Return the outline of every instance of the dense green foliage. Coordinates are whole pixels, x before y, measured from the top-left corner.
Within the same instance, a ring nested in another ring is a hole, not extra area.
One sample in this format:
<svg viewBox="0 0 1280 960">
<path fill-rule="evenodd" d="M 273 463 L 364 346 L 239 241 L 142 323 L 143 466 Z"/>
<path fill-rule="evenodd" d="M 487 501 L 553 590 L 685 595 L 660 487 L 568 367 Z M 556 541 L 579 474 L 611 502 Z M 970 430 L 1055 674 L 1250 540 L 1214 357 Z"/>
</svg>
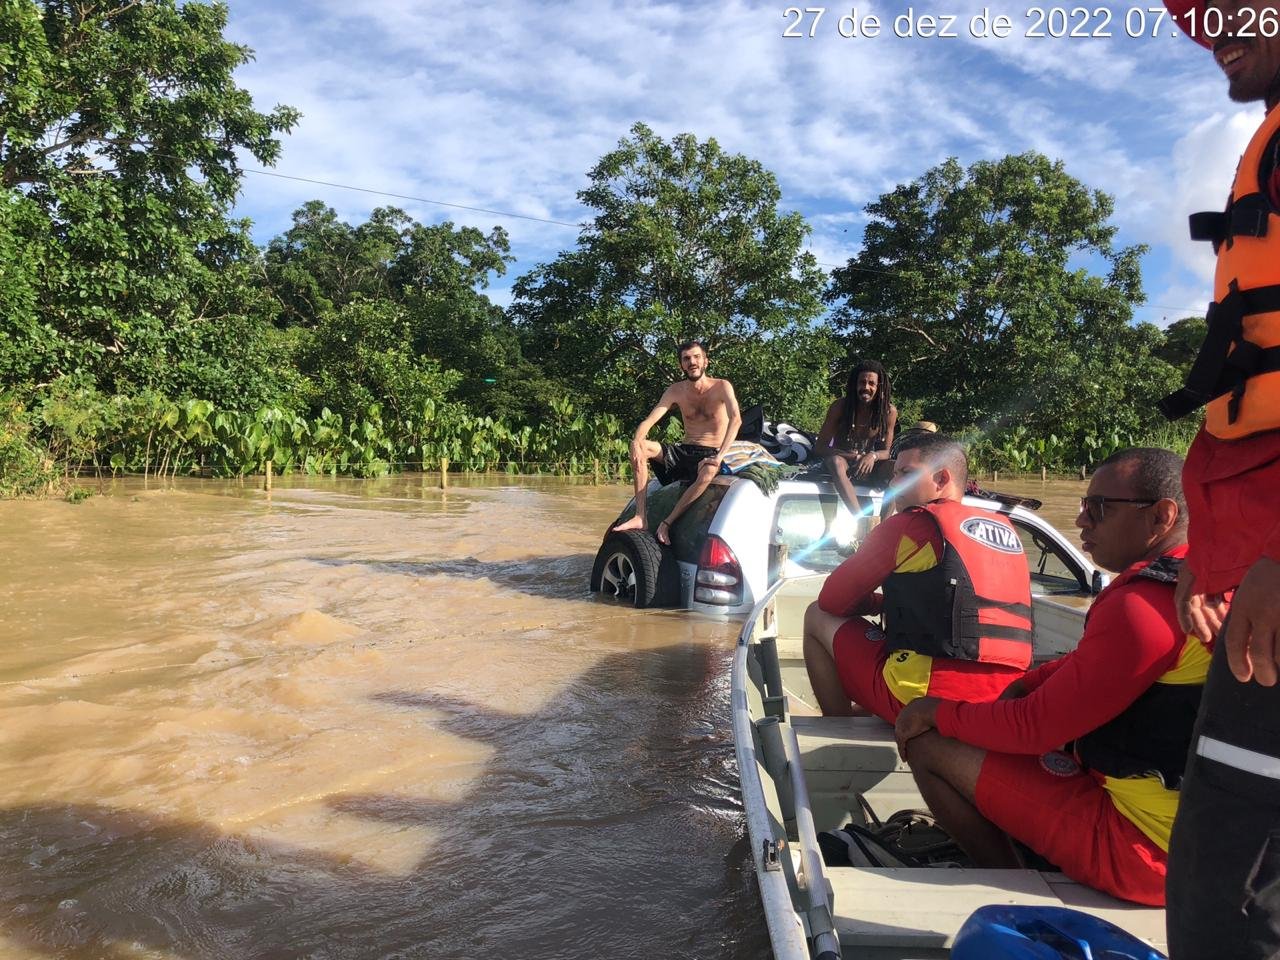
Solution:
<svg viewBox="0 0 1280 960">
<path fill-rule="evenodd" d="M 378 401 L 399 412 L 431 400 L 456 399 L 478 414 L 523 423 L 542 415 L 558 392 L 523 355 L 515 325 L 482 292 L 492 277 L 504 274 L 510 260 L 507 234 L 497 226 L 487 235 L 474 228 L 456 228 L 448 222 L 426 227 L 396 208 L 376 208 L 366 223 L 350 227 L 317 200 L 295 211 L 292 229 L 270 243 L 264 255 L 267 285 L 278 308 L 274 320 L 293 343 L 298 370 L 306 377 L 305 404 L 314 413 L 326 405 L 349 416 Z"/>
<path fill-rule="evenodd" d="M 686 133 L 665 140 L 640 123 L 591 169 L 580 199 L 591 214 L 572 247 L 516 279 L 511 309 L 499 308 L 485 291 L 513 262 L 505 231 L 420 223 L 390 206 L 350 225 L 320 200 L 302 205 L 288 230 L 260 250 L 233 211 L 244 156 L 271 165 L 299 114 L 284 105 L 260 113 L 232 77 L 251 52 L 224 39 L 225 6 L 173 0 L 0 0 L 0 496 L 51 493 L 79 470 L 240 474 L 264 469 L 373 475 L 396 469 L 436 468 L 444 457 L 461 469 L 618 472 L 634 425 L 678 373 L 675 345 L 695 335 L 710 343 L 712 373 L 734 380 L 740 401 L 815 431 L 852 358 L 878 357 L 892 373 L 903 422 L 924 416 L 971 438 L 978 465 L 1003 469 L 1074 469 L 1132 441 L 1186 446 L 1191 427 L 1158 422 L 1151 406 L 1190 363 L 1205 324 L 1193 317 L 1161 329 L 1131 321 L 1142 295 L 1139 247 L 1116 248 L 1111 199 L 1078 183 L 1058 164 L 1033 153 L 964 167 L 952 159 L 873 201 L 861 251 L 828 280 L 804 247 L 810 229 L 798 213 L 783 211 L 776 178 L 758 162 Z"/>
<path fill-rule="evenodd" d="M 260 372 L 271 367 L 259 287 L 252 282 L 253 247 L 243 224 L 228 217 L 240 178 L 238 150 L 269 164 L 279 155 L 278 134 L 292 127 L 298 114 L 285 106 L 260 114 L 232 77 L 249 52 L 223 39 L 226 7 L 168 0 L 7 1 L 0 6 L 0 133 L 0 252 L 13 256 L 0 284 L 0 373 L 7 383 L 47 383 L 64 376 L 89 379 L 110 390 L 156 389 L 170 395 L 201 394 L 223 402 L 264 399 L 278 386 Z"/>
<path fill-rule="evenodd" d="M 554 401 L 550 415 L 535 426 L 514 430 L 491 418 L 472 415 L 458 405 L 427 400 L 407 415 L 394 414 L 375 401 L 359 417 L 347 418 L 324 407 L 314 418 L 276 405 L 247 410 L 224 409 L 200 398 L 176 401 L 150 390 L 130 395 L 108 395 L 60 381 L 28 418 L 12 399 L 0 404 L 0 464 L 26 479 L 25 486 L 51 482 L 53 459 L 73 470 L 89 469 L 165 474 L 205 469 L 224 476 L 263 471 L 268 460 L 277 472 L 338 473 L 375 477 L 395 468 L 436 469 L 444 458 L 459 469 L 578 473 L 592 470 L 597 459 L 605 458 L 602 469 L 614 471 L 626 454 L 619 423 L 612 418 L 587 416 L 576 411 L 568 401 Z M 46 438 L 47 452 L 29 443 L 32 421 Z"/>
</svg>

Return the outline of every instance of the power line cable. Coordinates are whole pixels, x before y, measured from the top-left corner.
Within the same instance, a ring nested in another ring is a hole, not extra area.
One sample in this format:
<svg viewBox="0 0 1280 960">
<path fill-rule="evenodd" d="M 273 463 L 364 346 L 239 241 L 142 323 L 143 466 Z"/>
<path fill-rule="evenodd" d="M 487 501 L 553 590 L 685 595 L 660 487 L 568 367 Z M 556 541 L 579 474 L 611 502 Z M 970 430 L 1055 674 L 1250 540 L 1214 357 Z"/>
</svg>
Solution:
<svg viewBox="0 0 1280 960">
<path fill-rule="evenodd" d="M 280 179 L 429 204 L 506 218 L 511 218 L 546 224 L 584 229 L 590 227 L 590 223 L 564 221 L 487 208 L 483 208 L 330 181 L 308 178 L 251 168 L 243 168 L 244 172 Z M 844 264 L 836 264 L 815 260 L 816 265 L 832 270 L 846 269 L 889 277 L 902 277 L 902 272 L 856 265 L 851 261 Z M 1196 315 L 1203 313 L 1203 307 L 1179 307 L 1148 303 L 1139 305 L 1131 305 L 1131 310 L 1160 310 L 1175 314 Z M 1104 303 L 1109 302 L 1096 298 L 1085 298 L 1086 302 Z"/>
<path fill-rule="evenodd" d="M 418 202 L 474 212 L 547 224 L 578 228 L 585 228 L 590 224 L 563 221 L 442 201 L 322 180 L 295 176 L 250 168 L 245 168 L 244 172 L 275 178 L 336 188 Z"/>
</svg>

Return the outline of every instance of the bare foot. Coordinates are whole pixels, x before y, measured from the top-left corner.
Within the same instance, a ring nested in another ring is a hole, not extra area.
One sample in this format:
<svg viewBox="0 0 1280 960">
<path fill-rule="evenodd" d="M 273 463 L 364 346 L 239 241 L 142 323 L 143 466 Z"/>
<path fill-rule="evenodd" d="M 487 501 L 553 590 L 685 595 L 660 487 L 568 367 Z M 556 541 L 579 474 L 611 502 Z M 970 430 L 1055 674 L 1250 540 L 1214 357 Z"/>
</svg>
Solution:
<svg viewBox="0 0 1280 960">
<path fill-rule="evenodd" d="M 669 534 L 669 525 L 666 521 L 662 521 L 658 526 L 655 532 L 656 539 L 663 545 L 670 546 L 671 542 Z"/>
<path fill-rule="evenodd" d="M 646 525 L 645 519 L 636 516 L 613 527 L 611 532 L 622 532 L 630 530 L 643 530 Z"/>
</svg>

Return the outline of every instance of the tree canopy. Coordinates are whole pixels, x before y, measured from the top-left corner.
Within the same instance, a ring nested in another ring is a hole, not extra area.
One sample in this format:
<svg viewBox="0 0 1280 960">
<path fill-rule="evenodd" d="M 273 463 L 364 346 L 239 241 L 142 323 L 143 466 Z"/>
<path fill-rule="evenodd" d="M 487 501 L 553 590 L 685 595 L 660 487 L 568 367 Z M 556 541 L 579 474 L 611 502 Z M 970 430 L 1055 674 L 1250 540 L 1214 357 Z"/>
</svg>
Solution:
<svg viewBox="0 0 1280 960">
<path fill-rule="evenodd" d="M 430 383 L 448 385 L 447 394 L 483 414 L 527 421 L 548 411 L 551 397 L 540 371 L 523 357 L 516 329 L 504 312 L 483 293 L 493 278 L 504 274 L 510 261 L 508 236 L 500 226 L 486 232 L 446 222 L 424 226 L 396 207 L 376 208 L 365 223 L 353 225 L 340 221 L 333 209 L 313 200 L 294 212 L 292 228 L 267 245 L 264 267 L 267 284 L 277 304 L 275 322 L 297 347 L 301 370 L 316 382 L 309 405 L 315 412 L 325 405 L 350 413 L 348 402 L 336 404 L 325 384 L 343 385 L 340 394 L 349 401 L 371 402 L 389 380 L 383 375 L 363 386 L 351 379 L 353 369 L 371 373 L 376 368 L 365 363 L 347 368 L 358 339 L 367 338 L 369 348 L 382 355 L 393 349 L 409 365 L 425 360 L 454 374 Z"/>
<path fill-rule="evenodd" d="M 710 350 L 712 374 L 736 379 L 742 402 L 764 401 L 775 415 L 812 411 L 820 405 L 835 344 L 817 324 L 825 279 L 811 255 L 803 249 L 810 228 L 798 213 L 779 211 L 781 194 L 774 176 L 754 159 L 725 152 L 713 138 L 700 142 L 690 133 L 664 140 L 643 124 L 639 124 L 588 173 L 589 185 L 577 196 L 595 214 L 581 232 L 575 248 L 525 274 L 516 283 L 512 313 L 520 325 L 527 354 L 593 408 L 638 421 L 678 372 L 675 349 L 684 338 L 703 337 Z"/>
<path fill-rule="evenodd" d="M 1016 422 L 1036 431 L 1080 435 L 1103 424 L 1133 430 L 1154 422 L 1146 407 L 1176 380 L 1176 370 L 1158 356 L 1163 336 L 1153 326 L 1131 326 L 1133 305 L 1143 302 L 1140 262 L 1144 246 L 1116 247 L 1112 198 L 1073 179 L 1060 163 L 1031 152 L 963 167 L 953 158 L 871 202 L 862 250 L 834 273 L 828 295 L 834 324 L 845 333 L 848 354 L 878 357 L 893 373 L 896 393 L 916 400 L 926 416 L 954 428 L 991 429 Z"/>
<path fill-rule="evenodd" d="M 283 105 L 263 114 L 233 79 L 234 70 L 249 59 L 249 51 L 222 38 L 227 12 L 225 5 L 156 0 L 21 0 L 0 4 L 0 183 L 5 189 L 0 248 L 21 247 L 26 267 L 0 274 L 0 302 L 13 307 L 0 318 L 0 373 L 8 378 L 46 382 L 63 375 L 85 376 L 113 389 L 155 388 L 218 394 L 226 378 L 203 374 L 233 365 L 237 397 L 270 391 L 253 372 L 267 350 L 258 321 L 259 297 L 242 266 L 255 255 L 244 224 L 228 218 L 242 173 L 236 153 L 241 149 L 264 165 L 274 162 L 281 147 L 276 135 L 291 129 L 299 114 Z M 224 337 L 236 342 L 229 349 L 217 345 Z"/>
<path fill-rule="evenodd" d="M 52 462 L 131 468 L 249 470 L 265 463 L 367 475 L 440 456 L 476 467 L 583 469 L 625 461 L 626 435 L 678 373 L 675 348 L 685 338 L 706 340 L 713 374 L 733 379 L 742 404 L 763 403 L 769 416 L 815 430 L 853 357 L 875 356 L 888 366 L 902 407 L 956 429 L 975 429 L 1018 466 L 1032 450 L 1044 465 L 1080 463 L 1125 440 L 1181 441 L 1157 422 L 1151 405 L 1191 362 L 1205 325 L 1198 317 L 1176 321 L 1167 331 L 1132 322 L 1132 306 L 1142 301 L 1139 247 L 1117 246 L 1112 201 L 1036 153 L 962 166 L 951 159 L 872 202 L 862 249 L 828 281 L 805 246 L 810 230 L 802 215 L 784 209 L 777 180 L 760 162 L 687 132 L 665 139 L 639 123 L 595 164 L 579 197 L 590 214 L 572 247 L 518 277 L 509 309 L 496 305 L 486 291 L 514 262 L 505 230 L 420 222 L 388 206 L 351 225 L 319 199 L 302 205 L 286 232 L 259 249 L 234 208 L 246 158 L 272 165 L 299 113 L 286 105 L 260 111 L 233 77 L 252 52 L 225 39 L 226 6 L 196 0 L 0 0 L 0 491 L 41 488 Z"/>
</svg>

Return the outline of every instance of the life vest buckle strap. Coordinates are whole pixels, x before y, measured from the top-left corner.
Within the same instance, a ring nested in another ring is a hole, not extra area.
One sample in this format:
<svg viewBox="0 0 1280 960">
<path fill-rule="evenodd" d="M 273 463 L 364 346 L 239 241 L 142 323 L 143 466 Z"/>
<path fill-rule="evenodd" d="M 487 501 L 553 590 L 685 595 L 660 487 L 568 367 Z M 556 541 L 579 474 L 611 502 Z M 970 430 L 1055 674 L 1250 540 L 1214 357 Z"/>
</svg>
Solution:
<svg viewBox="0 0 1280 960">
<path fill-rule="evenodd" d="M 977 594 L 976 600 L 980 608 L 987 608 L 998 609 L 1004 612 L 1030 619 L 1033 617 L 1033 608 L 1029 605 L 1014 601 L 999 601 Z"/>
<path fill-rule="evenodd" d="M 983 623 L 975 626 L 975 637 L 978 633 L 985 638 L 1022 641 L 1031 644 L 1034 640 L 1033 630 L 1027 628 Z"/>
<path fill-rule="evenodd" d="M 1168 420 L 1177 420 L 1204 405 L 1230 388 L 1230 384 L 1222 386 L 1224 366 L 1231 347 L 1240 337 L 1247 300 L 1233 280 L 1225 297 L 1220 301 L 1210 304 L 1206 315 L 1207 332 L 1182 388 L 1159 401 L 1158 408 Z"/>
<path fill-rule="evenodd" d="M 1231 201 L 1223 212 L 1209 211 L 1193 213 L 1189 217 L 1189 231 L 1192 241 L 1208 241 L 1214 244 L 1215 252 L 1225 240 L 1229 248 L 1235 237 L 1263 238 L 1267 235 L 1270 206 L 1266 198 L 1260 193 L 1252 193 Z"/>
<path fill-rule="evenodd" d="M 1242 317 L 1280 311 L 1280 285 L 1269 285 L 1240 292 Z"/>
<path fill-rule="evenodd" d="M 1229 375 L 1232 380 L 1237 380 L 1242 384 L 1243 380 L 1257 372 L 1262 359 L 1263 351 L 1257 344 L 1245 339 L 1240 339 L 1235 342 L 1235 347 L 1226 359 L 1226 365 L 1233 369 Z"/>
<path fill-rule="evenodd" d="M 1214 398 L 1210 395 L 1200 391 L 1195 391 L 1185 386 L 1157 401 L 1157 407 L 1161 414 L 1169 421 L 1177 421 L 1209 403 Z"/>
<path fill-rule="evenodd" d="M 1226 238 L 1228 231 L 1228 222 L 1227 213 L 1220 211 L 1204 211 L 1191 214 L 1189 218 L 1189 226 L 1190 238 L 1194 241 L 1208 241 L 1218 245 Z"/>
<path fill-rule="evenodd" d="M 1271 373 L 1280 371 L 1280 346 L 1274 347 L 1260 348 L 1260 357 L 1257 363 L 1254 374 Z"/>
<path fill-rule="evenodd" d="M 1232 238 L 1242 236 L 1260 238 L 1267 236 L 1270 205 L 1261 193 L 1251 193 L 1239 198 L 1229 206 L 1229 234 Z"/>
</svg>

